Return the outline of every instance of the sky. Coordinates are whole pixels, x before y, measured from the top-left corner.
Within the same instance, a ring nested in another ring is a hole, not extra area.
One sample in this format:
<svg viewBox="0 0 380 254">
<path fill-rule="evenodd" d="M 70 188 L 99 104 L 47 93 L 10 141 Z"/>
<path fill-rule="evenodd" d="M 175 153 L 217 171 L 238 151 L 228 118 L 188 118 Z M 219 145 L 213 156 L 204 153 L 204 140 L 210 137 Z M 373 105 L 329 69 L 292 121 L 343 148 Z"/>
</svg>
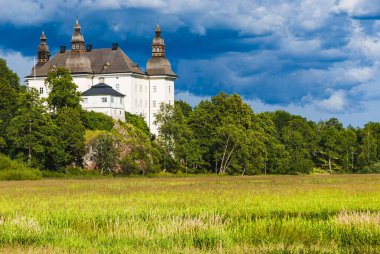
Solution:
<svg viewBox="0 0 380 254">
<path fill-rule="evenodd" d="M 282 109 L 315 121 L 326 120 L 334 116 L 346 125 L 361 126 L 370 121 L 380 121 L 380 0 L 211 0 L 48 0 L 0 0 L 0 57 L 6 59 L 10 67 L 22 78 L 30 73 L 41 32 L 45 31 L 47 42 L 54 55 L 61 45 L 69 46 L 75 20 L 78 16 L 86 42 L 97 48 L 111 47 L 112 42 L 117 42 L 124 52 L 144 69 L 147 61 L 151 55 L 151 44 L 156 24 L 160 24 L 166 47 L 166 54 L 179 78 L 176 82 L 176 99 L 181 99 L 194 105 L 221 92 L 240 94 L 255 112 L 270 111 Z"/>
</svg>

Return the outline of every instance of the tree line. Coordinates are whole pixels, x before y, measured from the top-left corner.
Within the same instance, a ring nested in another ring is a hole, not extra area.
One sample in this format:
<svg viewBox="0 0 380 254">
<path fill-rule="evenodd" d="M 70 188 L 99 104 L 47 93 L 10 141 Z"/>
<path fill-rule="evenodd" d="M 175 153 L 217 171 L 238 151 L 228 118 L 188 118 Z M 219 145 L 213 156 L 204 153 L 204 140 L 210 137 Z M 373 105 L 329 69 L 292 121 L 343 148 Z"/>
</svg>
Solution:
<svg viewBox="0 0 380 254">
<path fill-rule="evenodd" d="M 21 85 L 16 74 L 8 68 L 5 61 L 0 58 L 0 153 L 25 164 L 29 167 L 53 171 L 64 171 L 71 167 L 93 169 L 102 173 L 125 174 L 144 174 L 161 172 L 198 174 L 204 173 L 250 175 L 255 174 L 307 174 L 313 172 L 358 173 L 380 172 L 380 123 L 369 122 L 362 128 L 345 127 L 335 118 L 318 122 L 309 121 L 303 117 L 283 111 L 257 113 L 236 94 L 221 93 L 208 100 L 204 100 L 194 107 L 183 101 L 176 101 L 174 105 L 162 104 L 155 118 L 160 130 L 157 137 L 151 134 L 143 118 L 126 112 L 126 122 L 115 121 L 104 114 L 84 111 L 80 106 L 81 96 L 68 70 L 59 67 L 49 72 L 46 83 L 50 92 L 47 98 L 41 98 L 35 89 L 27 89 Z"/>
<path fill-rule="evenodd" d="M 358 173 L 380 172 L 380 123 L 369 122 L 362 128 L 345 127 L 335 118 L 319 122 L 309 121 L 305 118 L 282 110 L 255 114 L 250 106 L 244 102 L 239 95 L 221 93 L 208 100 L 203 100 L 193 108 L 188 104 L 182 101 L 177 101 L 174 106 L 170 105 L 161 105 L 160 111 L 157 116 L 157 122 L 160 126 L 158 140 L 164 148 L 167 158 L 163 167 L 170 171 L 182 170 L 193 173 L 250 174 L 307 174 L 313 172 L 348 173 Z"/>
</svg>

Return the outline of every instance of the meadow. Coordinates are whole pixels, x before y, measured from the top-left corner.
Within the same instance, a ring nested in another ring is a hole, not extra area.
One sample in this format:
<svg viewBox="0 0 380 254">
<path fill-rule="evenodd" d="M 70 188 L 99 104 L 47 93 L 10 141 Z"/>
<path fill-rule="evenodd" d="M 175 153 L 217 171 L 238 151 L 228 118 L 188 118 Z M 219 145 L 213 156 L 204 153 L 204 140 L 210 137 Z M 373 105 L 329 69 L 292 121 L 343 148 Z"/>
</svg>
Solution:
<svg viewBox="0 0 380 254">
<path fill-rule="evenodd" d="M 158 178 L 119 178 L 83 180 L 67 179 L 58 179 L 31 181 L 0 181 L 0 252 L 59 253 L 238 253 L 373 253 L 380 252 L 380 175 L 308 175 L 306 176 L 267 176 L 225 177 L 209 176 Z"/>
</svg>

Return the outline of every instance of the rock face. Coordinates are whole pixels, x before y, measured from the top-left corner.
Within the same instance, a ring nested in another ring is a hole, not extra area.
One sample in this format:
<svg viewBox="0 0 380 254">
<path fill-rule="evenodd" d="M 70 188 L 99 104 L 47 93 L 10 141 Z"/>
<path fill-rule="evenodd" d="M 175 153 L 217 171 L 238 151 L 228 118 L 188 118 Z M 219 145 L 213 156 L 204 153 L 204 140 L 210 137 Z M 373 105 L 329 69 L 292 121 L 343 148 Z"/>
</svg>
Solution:
<svg viewBox="0 0 380 254">
<path fill-rule="evenodd" d="M 114 167 L 110 171 L 114 173 L 120 173 L 124 171 L 131 172 L 130 165 L 133 164 L 134 172 L 146 174 L 144 173 L 152 167 L 153 159 L 151 142 L 148 136 L 129 124 L 118 121 L 117 123 L 116 121 L 112 132 L 102 131 L 86 131 L 86 146 L 87 152 L 83 158 L 85 170 L 95 170 L 99 168 L 94 159 L 95 154 L 94 145 L 98 138 L 103 135 L 109 135 L 113 141 L 113 147 L 117 149 L 118 153 L 117 160 Z M 123 162 L 128 161 L 129 165 L 123 164 Z M 136 158 L 136 150 L 138 155 Z M 123 159 L 128 158 L 127 160 Z"/>
</svg>

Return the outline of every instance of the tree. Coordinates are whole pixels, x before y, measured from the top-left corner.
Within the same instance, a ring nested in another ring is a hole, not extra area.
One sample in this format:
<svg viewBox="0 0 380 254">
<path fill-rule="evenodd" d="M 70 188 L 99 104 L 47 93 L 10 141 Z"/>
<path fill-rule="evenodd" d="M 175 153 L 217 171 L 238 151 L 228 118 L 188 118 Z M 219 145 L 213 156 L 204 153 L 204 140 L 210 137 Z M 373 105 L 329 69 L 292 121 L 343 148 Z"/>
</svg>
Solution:
<svg viewBox="0 0 380 254">
<path fill-rule="evenodd" d="M 148 135 L 150 135 L 150 130 L 148 126 L 143 117 L 138 115 L 132 114 L 128 112 L 125 112 L 125 122 L 131 124 L 141 130 Z"/>
<path fill-rule="evenodd" d="M 0 58 L 0 84 L 6 84 L 8 85 L 15 90 L 18 91 L 23 89 L 20 85 L 19 78 L 16 73 L 9 69 L 5 60 Z"/>
<path fill-rule="evenodd" d="M 110 131 L 112 130 L 114 125 L 114 121 L 111 117 L 106 115 L 102 113 L 91 111 L 81 110 L 80 113 L 81 121 L 83 125 L 86 129 L 93 130 L 101 130 Z"/>
<path fill-rule="evenodd" d="M 56 111 L 54 118 L 54 122 L 57 127 L 56 137 L 58 138 L 60 146 L 65 152 L 63 160 L 66 164 L 64 166 L 68 165 L 73 164 L 80 166 L 82 165 L 82 159 L 85 154 L 85 138 L 84 140 L 85 129 L 81 121 L 80 111 L 76 108 L 61 108 Z"/>
<path fill-rule="evenodd" d="M 11 121 L 6 131 L 8 139 L 10 143 L 10 155 L 26 162 L 30 166 L 40 168 L 47 168 L 51 165 L 59 164 L 59 155 L 63 152 L 58 145 L 58 141 L 56 135 L 56 127 L 50 117 L 37 92 L 33 89 L 21 95 L 18 105 L 18 109 L 15 116 Z"/>
<path fill-rule="evenodd" d="M 0 151 L 7 153 L 6 149 L 7 143 L 6 133 L 5 131 L 8 127 L 12 119 L 16 114 L 19 96 L 19 93 L 23 92 L 23 90 L 19 84 L 19 79 L 17 75 L 6 66 L 6 60 L 0 59 L 0 118 L 0 130 L 4 130 L 0 132 Z"/>
<path fill-rule="evenodd" d="M 287 126 L 283 127 L 281 134 L 286 150 L 290 153 L 290 173 L 296 174 L 303 173 L 309 173 L 315 165 L 312 160 L 312 156 L 316 148 L 316 144 L 317 140 L 315 130 L 303 119 L 295 119 L 291 120 Z"/>
<path fill-rule="evenodd" d="M 61 108 L 76 108 L 80 109 L 81 107 L 80 103 L 81 99 L 81 94 L 77 90 L 77 85 L 73 81 L 70 71 L 62 67 L 56 67 L 55 69 L 49 72 L 47 77 L 45 83 L 50 91 L 47 100 L 49 106 L 54 112 Z"/>
<path fill-rule="evenodd" d="M 327 166 L 329 171 L 331 172 L 334 170 L 339 170 L 339 166 L 338 162 L 340 158 L 342 148 L 340 145 L 341 137 L 340 132 L 342 128 L 341 124 L 334 118 L 333 118 L 326 122 L 321 121 L 318 125 L 318 132 L 320 137 L 319 146 L 319 153 L 323 162 L 323 166 Z"/>
<path fill-rule="evenodd" d="M 92 145 L 93 153 L 92 159 L 96 164 L 97 169 L 99 170 L 102 175 L 105 172 L 111 173 L 111 172 L 115 171 L 119 158 L 119 150 L 120 140 L 109 134 L 100 134 L 94 141 Z"/>
</svg>

